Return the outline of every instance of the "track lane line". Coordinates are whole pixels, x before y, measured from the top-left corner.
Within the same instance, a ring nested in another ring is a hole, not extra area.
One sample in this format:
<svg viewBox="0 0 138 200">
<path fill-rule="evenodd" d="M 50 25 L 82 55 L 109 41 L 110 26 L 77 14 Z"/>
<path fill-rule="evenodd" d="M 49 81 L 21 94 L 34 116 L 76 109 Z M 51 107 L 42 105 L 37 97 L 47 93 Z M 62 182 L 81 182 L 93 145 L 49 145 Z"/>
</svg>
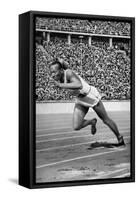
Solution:
<svg viewBox="0 0 138 200">
<path fill-rule="evenodd" d="M 60 126 L 61 127 L 56 128 L 52 127 L 54 128 L 43 128 L 39 129 L 41 128 L 36 128 L 36 132 L 48 131 L 52 131 L 51 130 L 53 131 L 56 130 L 56 132 L 58 128 L 58 130 L 62 129 L 60 130 L 64 129 L 68 129 L 72 127 L 70 126 Z M 122 126 L 122 124 L 118 125 L 120 124 L 116 122 L 118 126 Z M 100 123 L 102 124 L 101 121 Z M 124 124 L 125 124 L 125 123 L 124 122 Z M 127 122 L 127 124 L 128 124 L 128 123 Z M 59 126 L 59 123 L 58 125 Z M 99 123 L 99 125 L 100 125 L 100 124 Z M 129 125 L 130 125 L 130 124 L 129 123 Z"/>
<path fill-rule="evenodd" d="M 87 134 L 85 135 L 79 135 L 75 136 L 65 137 L 56 138 L 45 140 L 40 140 L 36 141 L 37 144 L 40 143 L 48 142 L 53 141 L 63 140 L 75 138 L 81 138 L 88 137 L 92 137 L 92 135 L 91 134 Z M 127 133 L 129 133 L 128 131 Z M 109 132 L 108 131 L 108 133 L 109 133 Z M 125 131 L 125 133 L 126 133 L 126 132 Z"/>
<path fill-rule="evenodd" d="M 37 142 L 35 143 L 40 143 L 54 141 L 62 140 L 75 138 L 79 138 L 83 137 L 81 138 L 86 137 L 91 137 L 90 133 L 89 135 L 79 136 L 80 135 L 76 136 L 68 137 L 57 138 L 46 140 L 35 141 Z"/>
<path fill-rule="evenodd" d="M 77 132 L 75 131 L 71 130 L 73 131 L 59 133 L 51 133 L 39 135 L 36 135 L 36 138 L 50 136 L 59 135 L 68 134 L 72 134 Z M 131 127 L 127 127 L 126 126 L 122 127 L 119 129 L 120 131 L 125 130 L 127 130 Z M 82 131 L 79 131 L 79 133 L 83 133 L 88 131 L 88 129 L 84 129 L 84 131 L 80 130 Z M 109 129 L 107 128 L 109 127 L 106 128 L 106 127 L 102 129 L 104 132 L 104 129 Z M 99 131 L 100 131 L 100 130 L 99 129 Z"/>
<path fill-rule="evenodd" d="M 61 116 L 61 117 L 60 119 L 57 115 L 56 117 L 55 120 L 54 117 L 48 118 L 50 117 L 45 118 L 41 118 L 40 120 L 40 118 L 36 118 L 37 122 L 38 123 L 42 123 L 46 121 L 49 123 L 51 122 L 52 123 L 54 122 L 52 121 L 54 119 L 54 120 L 55 123 L 62 122 L 62 120 L 63 118 L 65 123 L 66 121 L 66 123 L 71 121 L 72 119 L 73 111 L 71 115 L 71 116 L 67 118 L 67 116 Z M 97 117 L 98 118 L 96 114 L 95 116 L 95 114 L 90 116 L 90 113 L 89 115 L 85 117 L 88 119 L 91 119 Z M 122 115 L 124 119 L 125 120 L 129 120 L 129 114 L 131 113 L 128 113 L 128 116 L 124 115 L 125 114 Z M 118 118 L 118 116 L 114 116 L 109 114 L 110 117 L 118 121 L 119 121 Z M 122 119 L 121 121 L 123 121 Z"/>
<path fill-rule="evenodd" d="M 119 151 L 123 151 L 126 149 L 114 149 L 116 150 L 104 152 L 90 155 L 83 156 L 70 159 L 60 161 L 47 164 L 40 165 L 36 166 L 36 169 L 40 169 L 46 167 L 57 165 L 64 163 L 70 162 L 83 159 L 88 158 L 92 158 L 98 156 L 104 155 L 112 153 L 121 152 Z"/>
<path fill-rule="evenodd" d="M 117 176 L 113 177 L 114 178 L 118 178 L 127 177 L 125 176 L 129 177 L 130 176 L 130 172 Z"/>
<path fill-rule="evenodd" d="M 118 173 L 124 171 L 128 170 L 128 168 L 124 168 L 122 169 L 118 169 L 111 172 L 107 172 L 107 174 L 99 175 L 94 177 L 94 179 L 100 179 L 105 178 L 110 178 L 108 176 Z M 88 179 L 93 179 L 92 177 Z M 114 178 L 114 177 L 113 176 L 113 178 Z"/>
<path fill-rule="evenodd" d="M 59 149 L 71 147 L 85 145 L 86 144 L 90 144 L 93 142 L 91 141 L 92 142 L 79 143 L 67 145 L 56 147 L 52 147 L 38 150 L 36 150 L 37 153 L 46 151 Z M 100 141 L 103 142 L 104 142 L 112 140 L 112 138 L 108 140 L 107 139 Z M 126 137 L 123 138 L 125 139 L 130 138 L 130 136 L 126 136 Z M 100 149 L 98 147 L 95 149 Z"/>
</svg>

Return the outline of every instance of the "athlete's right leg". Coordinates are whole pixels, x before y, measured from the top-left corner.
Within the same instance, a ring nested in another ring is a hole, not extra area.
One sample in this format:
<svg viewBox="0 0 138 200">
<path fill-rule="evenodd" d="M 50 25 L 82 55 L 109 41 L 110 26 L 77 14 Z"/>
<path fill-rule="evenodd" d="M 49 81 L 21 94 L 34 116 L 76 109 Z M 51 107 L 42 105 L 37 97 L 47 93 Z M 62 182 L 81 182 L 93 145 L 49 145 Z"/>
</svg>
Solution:
<svg viewBox="0 0 138 200">
<path fill-rule="evenodd" d="M 79 104 L 75 104 L 73 116 L 73 129 L 75 130 L 79 130 L 89 125 L 92 125 L 94 119 L 88 120 L 84 119 L 84 118 L 87 113 L 89 109 L 89 107 L 85 107 Z"/>
<path fill-rule="evenodd" d="M 93 107 L 93 109 L 102 121 L 111 129 L 116 136 L 120 145 L 123 145 L 124 143 L 124 142 L 123 138 L 119 132 L 118 128 L 116 124 L 108 115 L 103 104 L 101 100 L 100 100 L 98 104 L 97 105 Z"/>
</svg>

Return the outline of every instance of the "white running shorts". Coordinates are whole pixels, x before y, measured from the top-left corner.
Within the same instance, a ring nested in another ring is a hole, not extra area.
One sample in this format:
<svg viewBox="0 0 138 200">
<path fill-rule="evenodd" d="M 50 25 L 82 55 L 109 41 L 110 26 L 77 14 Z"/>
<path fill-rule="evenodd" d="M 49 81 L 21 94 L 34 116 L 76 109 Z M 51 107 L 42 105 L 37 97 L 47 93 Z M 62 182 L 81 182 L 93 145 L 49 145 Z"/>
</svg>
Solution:
<svg viewBox="0 0 138 200">
<path fill-rule="evenodd" d="M 97 89 L 94 87 L 92 85 L 90 91 L 86 96 L 80 95 L 76 98 L 75 104 L 79 104 L 84 106 L 87 107 L 93 107 L 98 104 L 98 103 L 101 99 L 101 96 Z"/>
</svg>

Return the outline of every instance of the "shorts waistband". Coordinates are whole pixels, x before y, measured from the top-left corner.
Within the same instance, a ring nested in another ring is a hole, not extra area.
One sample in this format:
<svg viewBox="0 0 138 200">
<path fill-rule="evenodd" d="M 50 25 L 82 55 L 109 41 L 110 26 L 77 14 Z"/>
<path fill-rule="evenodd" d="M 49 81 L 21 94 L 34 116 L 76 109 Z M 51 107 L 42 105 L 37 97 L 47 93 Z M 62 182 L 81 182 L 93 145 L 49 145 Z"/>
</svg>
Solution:
<svg viewBox="0 0 138 200">
<path fill-rule="evenodd" d="M 81 93 L 77 96 L 79 97 L 83 97 L 87 96 L 90 92 L 91 91 L 91 87 L 90 87 L 88 92 L 84 94 L 81 94 Z"/>
</svg>

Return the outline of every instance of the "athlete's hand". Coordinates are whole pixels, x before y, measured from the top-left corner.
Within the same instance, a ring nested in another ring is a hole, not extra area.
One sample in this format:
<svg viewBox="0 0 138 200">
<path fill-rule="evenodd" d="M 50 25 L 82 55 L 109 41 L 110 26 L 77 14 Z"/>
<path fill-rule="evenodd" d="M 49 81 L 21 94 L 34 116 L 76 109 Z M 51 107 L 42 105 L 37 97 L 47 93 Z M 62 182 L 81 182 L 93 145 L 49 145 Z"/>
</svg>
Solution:
<svg viewBox="0 0 138 200">
<path fill-rule="evenodd" d="M 51 77 L 50 77 L 49 81 L 51 81 L 49 82 L 57 87 L 61 87 L 61 83 L 57 81 Z"/>
</svg>

